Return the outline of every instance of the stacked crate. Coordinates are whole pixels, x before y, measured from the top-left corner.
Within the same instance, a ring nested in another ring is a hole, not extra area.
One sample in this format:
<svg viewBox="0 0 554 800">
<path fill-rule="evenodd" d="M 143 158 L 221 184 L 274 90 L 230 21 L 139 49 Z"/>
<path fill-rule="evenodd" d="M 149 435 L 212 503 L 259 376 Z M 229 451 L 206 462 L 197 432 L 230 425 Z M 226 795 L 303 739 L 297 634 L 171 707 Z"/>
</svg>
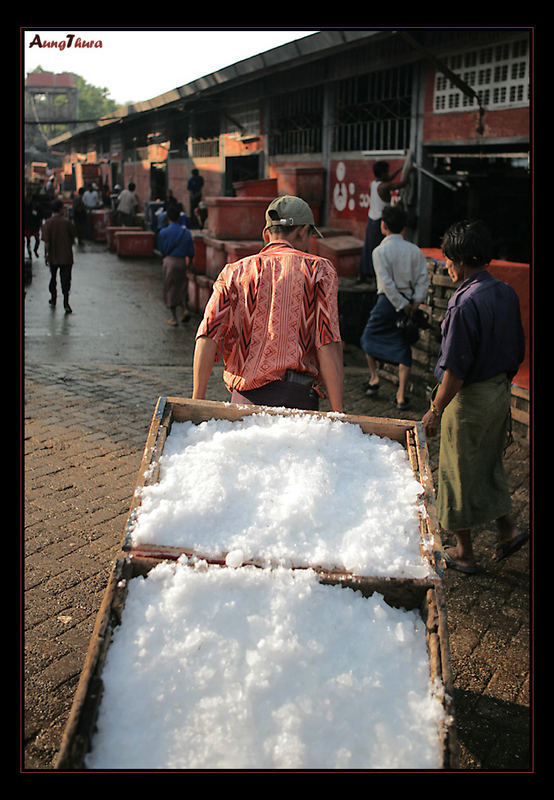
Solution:
<svg viewBox="0 0 554 800">
<path fill-rule="evenodd" d="M 128 227 L 114 233 L 116 250 L 118 257 L 150 257 L 154 254 L 155 238 L 155 232 Z"/>
<path fill-rule="evenodd" d="M 116 242 L 116 234 L 123 232 L 134 232 L 143 230 L 140 226 L 124 226 L 108 225 L 106 228 L 106 242 L 110 251 L 115 252 L 117 251 Z"/>
<path fill-rule="evenodd" d="M 103 209 L 95 209 L 90 212 L 92 235 L 93 241 L 102 242 L 106 242 L 106 228 L 110 225 L 112 214 L 111 210 Z"/>
<path fill-rule="evenodd" d="M 205 202 L 208 209 L 206 227 L 195 239 L 195 251 L 201 243 L 202 257 L 195 256 L 194 262 L 195 270 L 189 277 L 189 310 L 202 314 L 212 291 L 213 283 L 225 265 L 233 262 L 245 256 L 257 253 L 263 245 L 262 232 L 265 222 L 265 211 L 272 198 L 249 195 L 245 192 L 244 196 L 234 197 L 217 197 L 207 198 Z"/>
<path fill-rule="evenodd" d="M 332 237 L 317 240 L 317 254 L 331 261 L 340 277 L 354 277 L 358 275 L 359 269 L 359 262 L 363 247 L 363 242 L 342 230 L 339 234 Z"/>
</svg>

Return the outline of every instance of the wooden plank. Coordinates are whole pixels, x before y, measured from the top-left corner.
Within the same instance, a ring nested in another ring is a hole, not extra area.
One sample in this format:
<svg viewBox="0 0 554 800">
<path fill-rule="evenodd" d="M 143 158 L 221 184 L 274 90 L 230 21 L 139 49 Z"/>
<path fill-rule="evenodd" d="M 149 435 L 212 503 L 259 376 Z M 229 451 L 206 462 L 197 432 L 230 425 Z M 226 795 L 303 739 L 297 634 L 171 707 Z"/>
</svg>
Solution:
<svg viewBox="0 0 554 800">
<path fill-rule="evenodd" d="M 54 762 L 54 769 L 61 770 L 79 768 L 83 763 L 86 754 L 90 748 L 96 719 L 102 696 L 102 685 L 101 674 L 110 642 L 113 627 L 120 623 L 124 600 L 121 595 L 124 561 L 116 560 L 113 565 L 105 592 L 100 606 L 68 720 L 64 732 L 59 752 Z M 119 591 L 120 599 L 116 599 Z"/>
<path fill-rule="evenodd" d="M 530 424 L 530 415 L 529 413 L 518 408 L 512 405 L 511 409 L 511 413 L 512 417 L 515 421 L 520 422 L 527 426 L 531 425 Z"/>
<path fill-rule="evenodd" d="M 174 397 L 165 398 L 172 410 L 173 420 L 177 422 L 191 421 L 196 424 L 213 419 L 224 419 L 237 422 L 247 416 L 258 413 L 265 413 L 275 415 L 294 415 L 307 414 L 334 418 L 333 414 L 328 412 L 285 410 L 262 406 L 243 406 L 231 403 L 204 400 L 200 401 Z M 365 433 L 373 433 L 381 437 L 385 437 L 398 441 L 405 446 L 405 433 L 414 423 L 409 421 L 387 418 L 352 415 L 343 414 L 336 418 L 346 422 L 359 425 Z"/>
<path fill-rule="evenodd" d="M 423 502 L 425 513 L 425 522 L 427 545 L 432 551 L 431 561 L 435 570 L 439 576 L 443 575 L 445 566 L 442 551 L 442 540 L 440 532 L 440 527 L 436 510 L 436 500 L 433 477 L 430 463 L 428 447 L 422 423 L 418 421 L 414 427 L 414 438 L 418 461 L 419 471 L 419 480 L 424 489 Z"/>
<path fill-rule="evenodd" d="M 454 289 L 456 285 L 451 279 L 448 275 L 443 275 L 436 273 L 431 276 L 431 282 L 436 285 Z"/>
<path fill-rule="evenodd" d="M 157 483 L 159 476 L 159 462 L 167 436 L 170 430 L 172 418 L 172 408 L 167 403 L 165 398 L 159 396 L 150 425 L 140 466 L 135 490 L 132 498 L 124 532 L 123 549 L 128 549 L 130 538 L 130 534 L 136 518 L 136 514 L 141 502 L 140 491 L 145 485 Z"/>
<path fill-rule="evenodd" d="M 457 769 L 459 765 L 459 749 L 454 722 L 453 683 L 450 662 L 450 651 L 446 619 L 446 607 L 442 582 L 438 582 L 428 591 L 421 609 L 422 617 L 426 621 L 427 642 L 430 664 L 430 678 L 439 680 L 444 688 L 444 695 L 442 702 L 447 715 L 445 723 L 440 731 L 444 769 Z"/>
<path fill-rule="evenodd" d="M 517 386 L 516 384 L 511 384 L 511 394 L 516 397 L 522 398 L 529 401 L 530 395 L 529 389 Z"/>
</svg>

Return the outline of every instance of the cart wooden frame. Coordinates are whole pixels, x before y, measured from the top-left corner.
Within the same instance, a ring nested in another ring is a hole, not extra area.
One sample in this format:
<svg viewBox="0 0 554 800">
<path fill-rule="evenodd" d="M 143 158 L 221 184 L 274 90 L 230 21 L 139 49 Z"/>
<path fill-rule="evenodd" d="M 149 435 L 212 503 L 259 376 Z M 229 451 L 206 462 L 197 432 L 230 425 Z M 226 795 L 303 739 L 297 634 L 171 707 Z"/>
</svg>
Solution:
<svg viewBox="0 0 554 800">
<path fill-rule="evenodd" d="M 57 770 L 82 770 L 91 744 L 102 695 L 102 671 L 113 631 L 122 621 L 129 581 L 140 575 L 145 576 L 160 561 L 175 560 L 182 554 L 204 556 L 182 548 L 157 546 L 133 547 L 132 532 L 139 506 L 142 487 L 158 481 L 160 458 L 173 422 L 191 421 L 196 424 L 212 419 L 239 420 L 253 413 L 287 414 L 304 413 L 327 415 L 322 412 L 301 412 L 172 397 L 160 397 L 152 417 L 119 554 L 113 563 L 58 754 L 54 765 Z M 314 566 L 321 583 L 336 584 L 359 591 L 366 597 L 378 592 L 391 606 L 417 610 L 425 624 L 431 678 L 439 680 L 444 689 L 442 702 L 445 710 L 445 721 L 441 733 L 442 769 L 457 769 L 459 760 L 454 718 L 453 691 L 443 579 L 444 564 L 435 507 L 433 482 L 424 434 L 420 423 L 407 420 L 347 415 L 341 415 L 340 419 L 360 426 L 364 433 L 376 434 L 400 442 L 406 449 L 414 475 L 423 488 L 420 511 L 420 546 L 422 555 L 429 563 L 429 575 L 425 578 L 400 578 L 376 576 L 360 576 L 338 570 L 325 570 Z M 226 553 L 205 560 L 212 564 L 224 566 Z M 264 566 L 252 561 L 253 566 Z"/>
</svg>

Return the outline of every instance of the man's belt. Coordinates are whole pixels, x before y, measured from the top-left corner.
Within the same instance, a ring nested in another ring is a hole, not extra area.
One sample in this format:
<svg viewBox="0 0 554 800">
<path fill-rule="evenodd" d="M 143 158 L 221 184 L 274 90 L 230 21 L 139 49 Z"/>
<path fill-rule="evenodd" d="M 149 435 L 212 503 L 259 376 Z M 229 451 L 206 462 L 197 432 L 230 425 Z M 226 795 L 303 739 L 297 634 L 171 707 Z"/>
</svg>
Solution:
<svg viewBox="0 0 554 800">
<path fill-rule="evenodd" d="M 285 381 L 307 386 L 312 386 L 314 381 L 314 376 L 309 373 L 305 372 L 300 372 L 293 370 L 287 370 L 283 379 Z"/>
</svg>

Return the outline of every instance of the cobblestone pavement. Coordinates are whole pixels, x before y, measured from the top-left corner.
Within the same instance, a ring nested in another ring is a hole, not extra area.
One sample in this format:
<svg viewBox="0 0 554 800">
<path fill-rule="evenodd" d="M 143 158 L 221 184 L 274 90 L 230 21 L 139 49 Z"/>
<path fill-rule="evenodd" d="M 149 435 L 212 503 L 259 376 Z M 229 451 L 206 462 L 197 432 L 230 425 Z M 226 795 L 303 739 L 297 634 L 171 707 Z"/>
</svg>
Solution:
<svg viewBox="0 0 554 800">
<path fill-rule="evenodd" d="M 23 687 L 21 771 L 52 771 L 113 558 L 118 553 L 150 421 L 159 395 L 190 396 L 192 387 L 192 346 L 198 318 L 177 329 L 169 328 L 161 297 L 161 271 L 156 259 L 124 260 L 108 252 L 103 244 L 89 243 L 77 254 L 71 300 L 73 315 L 48 307 L 48 275 L 41 258 L 33 263 L 33 278 L 24 301 L 24 340 L 23 453 L 24 457 L 23 604 Z M 489 526 L 476 531 L 475 548 L 484 571 L 473 577 L 447 570 L 445 578 L 457 729 L 462 770 L 533 772 L 531 734 L 530 601 L 530 550 L 528 546 L 497 566 L 491 560 L 496 535 Z M 350 413 L 421 419 L 427 403 L 414 397 L 410 411 L 398 412 L 393 403 L 394 385 L 377 400 L 366 399 L 360 389 L 366 372 L 358 348 L 346 347 L 345 410 Z M 525 443 L 512 443 L 505 458 L 513 492 L 515 517 L 522 528 L 529 527 L 529 453 Z M 218 368 L 210 380 L 208 400 L 228 400 Z M 436 470 L 438 441 L 429 441 L 431 467 Z"/>
</svg>

